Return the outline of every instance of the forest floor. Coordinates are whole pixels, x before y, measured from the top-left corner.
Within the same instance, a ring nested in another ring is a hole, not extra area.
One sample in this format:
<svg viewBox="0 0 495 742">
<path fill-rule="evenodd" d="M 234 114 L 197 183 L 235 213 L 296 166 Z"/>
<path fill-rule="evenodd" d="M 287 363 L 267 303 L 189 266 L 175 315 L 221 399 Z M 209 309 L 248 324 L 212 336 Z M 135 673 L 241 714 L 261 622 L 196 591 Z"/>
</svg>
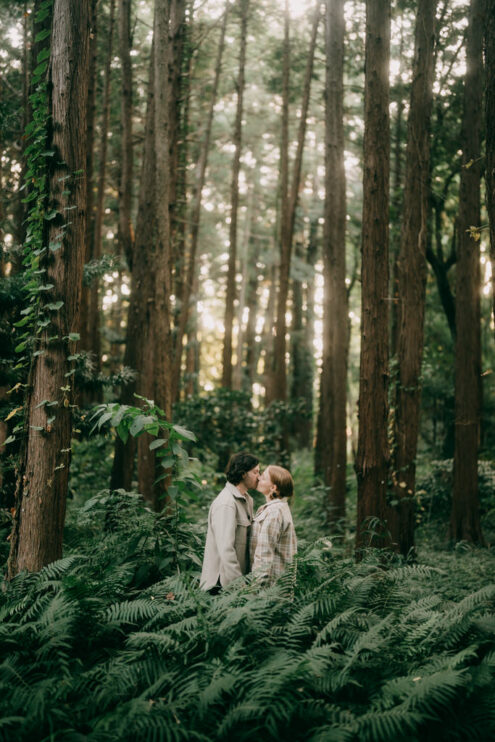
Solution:
<svg viewBox="0 0 495 742">
<path fill-rule="evenodd" d="M 459 742 L 495 739 L 495 550 L 460 544 L 449 550 L 445 540 L 444 498 L 433 506 L 425 489 L 418 513 L 417 563 L 407 566 L 400 558 L 370 549 L 359 564 L 354 561 L 352 527 L 341 540 L 325 532 L 322 522 L 321 487 L 313 487 L 306 454 L 293 458 L 296 489 L 294 516 L 300 547 L 297 561 L 274 587 L 264 588 L 249 576 L 213 597 L 198 588 L 208 506 L 219 487 L 215 472 L 197 461 L 195 465 L 205 484 L 201 495 L 182 502 L 172 516 L 150 512 L 137 494 L 103 491 L 110 463 L 108 443 L 102 438 L 75 446 L 63 559 L 34 574 L 20 575 L 0 592 L 0 739 L 26 741 L 109 742 L 174 741 L 277 742 L 282 739 L 306 742 Z M 493 533 L 492 510 L 484 508 L 484 527 L 488 542 Z M 3 547 L 7 546 L 8 523 L 0 524 Z M 437 479 L 443 482 L 449 465 L 442 461 Z"/>
</svg>

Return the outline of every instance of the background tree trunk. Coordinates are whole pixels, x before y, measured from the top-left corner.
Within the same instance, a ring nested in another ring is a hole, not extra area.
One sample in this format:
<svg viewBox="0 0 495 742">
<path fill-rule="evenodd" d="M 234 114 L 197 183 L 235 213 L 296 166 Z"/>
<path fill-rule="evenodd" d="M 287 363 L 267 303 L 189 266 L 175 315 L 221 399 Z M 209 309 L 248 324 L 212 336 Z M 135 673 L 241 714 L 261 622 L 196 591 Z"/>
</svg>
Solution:
<svg viewBox="0 0 495 742">
<path fill-rule="evenodd" d="M 436 0 L 419 0 L 416 19 L 415 52 L 408 123 L 405 183 L 400 251 L 397 265 L 398 283 L 398 306 L 397 377 L 395 381 L 394 450 L 393 468 L 394 498 L 398 503 L 392 511 L 390 522 L 392 540 L 399 552 L 407 556 L 414 547 L 414 503 L 416 459 L 420 415 L 421 387 L 420 381 L 423 352 L 427 263 L 426 254 L 428 217 L 429 145 L 432 96 Z"/>
<path fill-rule="evenodd" d="M 247 41 L 247 29 L 249 6 L 249 0 L 240 0 L 241 23 L 240 34 L 240 47 L 238 80 L 236 84 L 237 92 L 237 106 L 233 140 L 235 150 L 232 171 L 230 224 L 229 229 L 229 255 L 227 279 L 226 301 L 224 319 L 224 341 L 222 359 L 222 378 L 221 385 L 226 388 L 231 388 L 233 367 L 232 361 L 234 309 L 236 294 L 237 227 L 238 212 L 240 161 L 242 142 L 242 122 L 244 99 L 246 53 Z"/>
<path fill-rule="evenodd" d="M 131 0 L 119 0 L 119 53 L 122 72 L 121 105 L 121 169 L 119 189 L 119 208 L 118 239 L 122 252 L 126 258 L 129 268 L 132 269 L 133 249 L 134 239 L 131 214 L 132 204 L 133 164 L 132 120 L 133 102 L 133 79 L 131 53 L 132 46 L 130 21 L 131 17 Z"/>
<path fill-rule="evenodd" d="M 153 139 L 154 155 L 154 166 L 152 170 L 154 179 L 156 238 L 148 249 L 149 263 L 148 268 L 151 273 L 151 291 L 147 297 L 145 314 L 145 341 L 142 347 L 142 360 L 140 386 L 147 398 L 151 398 L 164 412 L 167 419 L 171 420 L 172 406 L 171 383 L 172 379 L 171 312 L 170 304 L 171 288 L 171 250 L 169 204 L 170 160 L 169 119 L 171 90 L 168 81 L 169 59 L 169 0 L 156 0 L 154 19 L 154 135 Z M 157 511 L 165 506 L 165 479 L 155 484 L 159 475 L 155 453 L 149 449 L 150 437 L 146 433 L 138 439 L 138 483 L 140 491 Z"/>
<path fill-rule="evenodd" d="M 87 107 L 87 127 L 86 166 L 85 171 L 87 192 L 86 197 L 87 210 L 85 244 L 85 263 L 87 263 L 94 257 L 93 252 L 94 248 L 93 244 L 94 234 L 93 210 L 94 204 L 93 183 L 94 145 L 95 138 L 94 133 L 96 110 L 97 56 L 97 15 L 98 5 L 97 0 L 91 0 L 90 11 L 91 24 L 89 60 L 89 84 L 87 94 L 88 98 Z M 80 334 L 81 348 L 87 351 L 92 351 L 89 326 L 90 287 L 83 284 L 81 295 L 80 324 Z"/>
<path fill-rule="evenodd" d="M 346 280 L 346 185 L 344 161 L 343 94 L 344 41 L 345 29 L 343 0 L 326 0 L 326 82 L 325 93 L 326 109 L 324 239 L 323 256 L 324 262 L 325 295 L 324 300 L 323 361 L 320 386 L 320 405 L 317 447 L 323 467 L 323 481 L 328 490 L 325 505 L 327 523 L 335 527 L 345 517 L 346 479 L 346 408 L 348 325 L 348 305 Z"/>
<path fill-rule="evenodd" d="M 485 52 L 486 86 L 485 114 L 486 130 L 486 168 L 485 172 L 487 213 L 489 217 L 490 239 L 490 256 L 492 267 L 492 287 L 493 317 L 495 323 L 495 124 L 495 0 L 487 0 L 487 9 L 485 33 Z"/>
<path fill-rule="evenodd" d="M 463 151 L 459 201 L 457 262 L 456 269 L 456 338 L 455 361 L 455 435 L 454 482 L 450 529 L 450 538 L 455 541 L 464 540 L 474 543 L 483 543 L 480 522 L 478 484 L 478 451 L 480 436 L 481 394 L 480 282 L 479 234 L 470 230 L 480 226 L 481 132 L 483 69 L 482 52 L 484 20 L 483 15 L 483 0 L 471 0 L 466 49 L 466 69 L 463 119 L 461 137 Z"/>
<path fill-rule="evenodd" d="M 387 501 L 387 485 L 389 465 L 388 425 L 389 337 L 388 289 L 389 283 L 389 226 L 389 170 L 390 156 L 389 121 L 390 3 L 385 0 L 367 0 L 366 7 L 365 114 L 362 241 L 362 300 L 358 448 L 356 462 L 358 493 L 356 544 L 358 548 L 366 545 L 387 546 L 390 542 L 386 529 L 389 512 Z M 377 518 L 375 523 L 368 520 Z"/>
<path fill-rule="evenodd" d="M 115 0 L 110 0 L 110 12 L 108 34 L 108 52 L 105 64 L 104 77 L 103 105 L 102 110 L 100 151 L 96 205 L 94 221 L 93 257 L 96 261 L 101 258 L 102 250 L 102 239 L 107 163 L 108 137 L 110 115 L 111 79 L 111 65 L 113 53 L 113 41 L 115 6 Z M 89 346 L 96 357 L 96 372 L 101 371 L 101 355 L 99 289 L 99 279 L 95 278 L 90 290 L 89 319 Z M 97 402 L 102 400 L 101 388 L 96 396 Z"/>
<path fill-rule="evenodd" d="M 136 371 L 138 377 L 123 386 L 120 399 L 121 403 L 132 405 L 136 403 L 134 395 L 137 392 L 142 394 L 143 348 L 150 340 L 145 333 L 147 328 L 146 319 L 148 300 L 152 293 L 151 283 L 152 279 L 149 252 L 154 241 L 156 212 L 155 213 L 154 127 L 154 45 L 152 45 L 150 61 L 143 156 L 136 227 L 136 235 L 133 250 L 137 260 L 132 259 L 131 283 L 124 358 L 124 365 Z M 131 488 L 135 460 L 136 440 L 130 436 L 126 444 L 116 438 L 110 483 L 111 489 L 123 488 L 127 490 Z"/>
<path fill-rule="evenodd" d="M 318 3 L 314 11 L 312 30 L 303 86 L 303 95 L 292 181 L 288 198 L 285 194 L 285 187 L 282 174 L 281 242 L 281 251 L 279 281 L 277 297 L 276 330 L 274 344 L 273 367 L 273 380 L 270 385 L 270 396 L 267 395 L 267 404 L 274 399 L 285 401 L 287 394 L 286 351 L 286 315 L 289 286 L 292 244 L 294 232 L 296 210 L 301 179 L 302 162 L 304 147 L 313 67 L 317 33 L 320 16 L 320 4 Z M 286 44 L 287 51 L 284 55 L 284 74 L 283 91 L 284 107 L 286 95 L 288 107 L 288 77 L 285 83 L 286 70 L 289 64 L 288 37 L 288 30 Z M 283 206 L 284 202 L 288 203 L 287 210 Z M 283 143 L 282 154 L 286 145 Z M 283 113 L 283 118 L 288 114 Z M 286 166 L 282 163 L 282 169 Z M 285 126 L 283 121 L 283 132 Z"/>
<path fill-rule="evenodd" d="M 52 315 L 51 327 L 42 332 L 39 349 L 45 352 L 33 358 L 26 408 L 26 432 L 25 455 L 19 471 L 15 520 L 12 535 L 8 570 L 10 577 L 23 570 L 35 571 L 61 557 L 70 457 L 72 424 L 70 403 L 72 390 L 67 375 L 70 369 L 68 335 L 78 329 L 78 315 L 84 258 L 86 180 L 74 173 L 86 169 L 86 117 L 89 62 L 90 0 L 74 3 L 69 0 L 54 0 L 50 64 L 51 90 L 49 144 L 55 151 L 49 176 L 49 198 L 59 215 L 47 223 L 45 234 L 45 248 L 50 243 L 61 243 L 61 248 L 55 252 L 47 250 L 45 254 L 46 281 L 54 287 L 42 293 L 41 304 L 63 301 L 63 307 Z M 66 210 L 71 209 L 70 225 L 65 226 Z"/>
<path fill-rule="evenodd" d="M 216 61 L 214 79 L 209 110 L 197 168 L 197 173 L 192 200 L 190 242 L 187 264 L 184 269 L 186 275 L 182 285 L 182 293 L 180 303 L 181 308 L 178 325 L 176 331 L 173 377 L 173 400 L 178 399 L 183 340 L 190 313 L 191 296 L 194 296 L 193 288 L 197 271 L 196 265 L 201 209 L 202 197 L 210 148 L 211 133 L 215 104 L 217 99 L 222 63 L 228 14 L 228 5 L 224 12 L 221 28 Z"/>
</svg>

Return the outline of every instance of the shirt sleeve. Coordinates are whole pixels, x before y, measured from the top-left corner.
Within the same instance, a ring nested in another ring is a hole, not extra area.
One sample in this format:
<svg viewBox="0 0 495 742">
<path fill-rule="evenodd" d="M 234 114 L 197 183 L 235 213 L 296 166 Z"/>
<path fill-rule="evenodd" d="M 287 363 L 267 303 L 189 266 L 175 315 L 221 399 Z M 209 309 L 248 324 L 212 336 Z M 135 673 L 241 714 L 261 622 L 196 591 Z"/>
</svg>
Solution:
<svg viewBox="0 0 495 742">
<path fill-rule="evenodd" d="M 256 572 L 261 579 L 265 580 L 270 577 L 271 571 L 275 556 L 275 548 L 280 538 L 282 523 L 282 518 L 280 513 L 277 512 L 272 515 L 268 513 L 262 524 L 258 538 L 256 549 L 254 556 L 253 572 Z"/>
<path fill-rule="evenodd" d="M 220 560 L 220 581 L 222 586 L 226 586 L 236 578 L 242 576 L 242 571 L 237 556 L 235 548 L 236 522 L 236 509 L 227 505 L 222 505 L 216 509 L 212 516 L 212 526 L 216 544 Z"/>
</svg>

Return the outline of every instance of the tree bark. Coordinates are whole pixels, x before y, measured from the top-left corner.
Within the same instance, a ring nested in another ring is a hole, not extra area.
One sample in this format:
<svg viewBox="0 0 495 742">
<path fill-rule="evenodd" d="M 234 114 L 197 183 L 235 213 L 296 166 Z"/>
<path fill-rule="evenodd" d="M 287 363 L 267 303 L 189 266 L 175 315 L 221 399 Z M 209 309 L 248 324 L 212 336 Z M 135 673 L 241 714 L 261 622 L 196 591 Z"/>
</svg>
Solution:
<svg viewBox="0 0 495 742">
<path fill-rule="evenodd" d="M 51 326 L 42 332 L 39 349 L 44 352 L 34 357 L 30 371 L 29 390 L 26 402 L 26 434 L 25 449 L 18 480 L 16 509 L 8 568 L 9 578 L 23 570 L 35 571 L 61 557 L 71 446 L 71 385 L 68 335 L 77 330 L 84 256 L 86 180 L 78 174 L 85 169 L 86 116 L 89 63 L 90 0 L 74 3 L 67 0 L 54 0 L 50 64 L 51 97 L 50 104 L 49 144 L 56 154 L 51 160 L 49 179 L 50 206 L 58 211 L 58 217 L 47 221 L 44 235 L 46 280 L 53 288 L 42 292 L 41 306 L 58 301 L 64 301 L 62 308 L 51 315 Z M 60 243 L 61 248 L 54 252 L 47 249 L 50 243 Z M 65 224 L 69 212 L 71 224 Z"/>
<path fill-rule="evenodd" d="M 90 11 L 91 20 L 89 61 L 89 82 L 87 94 L 88 98 L 87 107 L 87 127 L 86 166 L 85 171 L 87 192 L 86 197 L 87 210 L 85 244 L 85 264 L 93 258 L 93 208 L 94 204 L 93 189 L 94 137 L 96 106 L 97 45 L 97 37 L 98 5 L 97 0 L 91 0 Z M 89 327 L 90 286 L 83 285 L 81 296 L 80 323 L 80 332 L 81 348 L 87 351 L 94 351 L 91 342 Z"/>
<path fill-rule="evenodd" d="M 281 253 L 279 283 L 277 297 L 276 328 L 273 359 L 273 379 L 267 390 L 267 404 L 275 399 L 284 401 L 287 396 L 286 349 L 286 316 L 289 287 L 292 242 L 294 233 L 295 217 L 301 179 L 301 173 L 314 58 L 318 26 L 320 18 L 320 3 L 317 3 L 314 12 L 314 17 L 303 86 L 303 95 L 299 125 L 296 155 L 293 168 L 293 175 L 288 200 L 285 182 L 285 167 L 288 174 L 288 145 L 285 140 L 285 132 L 288 127 L 288 114 L 285 110 L 285 105 L 288 112 L 288 73 L 289 63 L 288 28 L 288 11 L 286 11 L 286 34 L 284 59 L 283 104 L 282 142 L 281 151 L 282 180 L 281 195 L 282 200 L 281 241 Z M 283 162 L 287 156 L 287 166 Z M 287 202 L 287 210 L 283 207 Z"/>
<path fill-rule="evenodd" d="M 183 89 L 183 64 L 185 31 L 186 27 L 185 18 L 186 0 L 170 0 L 169 47 L 169 67 L 168 76 L 170 89 L 169 104 L 169 161 L 170 165 L 169 188 L 171 241 L 173 253 L 173 265 L 179 264 L 180 259 L 179 244 L 176 244 L 176 236 L 180 235 L 180 171 L 179 173 L 181 154 L 182 112 L 184 108 Z"/>
<path fill-rule="evenodd" d="M 152 295 L 152 277 L 149 253 L 154 242 L 156 230 L 155 192 L 154 111 L 154 43 L 151 49 L 144 142 L 138 209 L 136 221 L 136 234 L 133 252 L 136 256 L 136 260 L 132 259 L 131 282 L 124 357 L 124 365 L 135 370 L 138 377 L 123 387 L 120 398 L 120 403 L 132 405 L 136 404 L 135 393 L 145 394 L 142 386 L 143 364 L 143 348 L 151 343 L 148 330 L 147 317 L 149 299 Z M 119 438 L 116 439 L 110 483 L 111 489 L 123 488 L 128 491 L 131 487 L 135 461 L 136 441 L 131 436 L 125 445 Z"/>
<path fill-rule="evenodd" d="M 291 421 L 290 432 L 296 442 L 298 448 L 310 448 L 312 444 L 312 416 L 313 406 L 314 356 L 312 345 L 313 336 L 312 327 L 313 323 L 312 310 L 312 302 L 308 295 L 310 288 L 311 280 L 304 281 L 298 277 L 293 277 L 292 282 L 292 325 L 290 334 L 291 344 L 291 374 L 290 397 L 292 402 L 299 403 L 301 412 Z M 313 252 L 313 222 L 311 221 L 307 248 L 301 243 L 296 243 L 295 252 L 300 261 L 310 265 Z"/>
<path fill-rule="evenodd" d="M 487 19 L 485 31 L 485 58 L 486 80 L 485 116 L 486 126 L 486 167 L 485 171 L 486 193 L 486 203 L 489 220 L 490 240 L 490 258 L 492 266 L 492 288 L 493 316 L 495 322 L 495 129 L 494 125 L 495 117 L 495 0 L 487 0 Z"/>
<path fill-rule="evenodd" d="M 171 284 L 171 256 L 169 198 L 170 160 L 169 124 L 170 88 L 168 81 L 169 61 L 169 0 L 156 0 L 154 16 L 154 52 L 153 101 L 154 130 L 152 140 L 154 163 L 151 167 L 155 208 L 155 238 L 147 248 L 148 268 L 151 275 L 150 292 L 140 299 L 146 301 L 144 329 L 141 347 L 140 379 L 139 388 L 144 396 L 153 400 L 164 412 L 167 419 L 171 420 L 172 405 L 171 386 L 171 315 L 170 306 Z M 166 501 L 166 489 L 165 480 L 155 483 L 159 475 L 155 453 L 149 449 L 150 437 L 146 433 L 138 439 L 138 489 L 155 510 L 163 509 Z"/>
<path fill-rule="evenodd" d="M 119 0 L 119 53 L 122 70 L 121 109 L 121 169 L 119 189 L 119 209 L 118 238 L 122 252 L 125 256 L 130 270 L 132 269 L 134 234 L 133 233 L 131 213 L 132 204 L 133 168 L 133 144 L 132 137 L 133 85 L 132 62 L 130 53 L 132 45 L 130 24 L 131 8 L 131 0 Z"/>
<path fill-rule="evenodd" d="M 253 272 L 257 272 L 256 264 L 252 263 L 252 234 L 255 204 L 258 197 L 259 181 L 259 168 L 257 160 L 257 151 L 254 155 L 255 162 L 253 167 L 254 171 L 253 183 L 251 184 L 247 198 L 247 206 L 241 246 L 241 268 L 242 280 L 237 313 L 238 319 L 238 329 L 236 359 L 236 363 L 233 374 L 233 389 L 240 390 L 244 388 L 245 354 L 245 339 L 244 316 L 246 308 L 250 311 L 248 303 L 250 277 Z"/>
<path fill-rule="evenodd" d="M 197 172 L 192 199 L 191 224 L 189 253 L 185 272 L 186 276 L 182 284 L 182 292 L 180 302 L 181 310 L 176 331 L 173 377 L 173 399 L 177 399 L 178 395 L 182 355 L 183 340 L 191 310 L 191 298 L 194 294 L 193 290 L 197 269 L 196 261 L 201 211 L 202 197 L 210 148 L 211 132 L 215 105 L 217 97 L 222 64 L 222 60 L 225 43 L 225 36 L 228 13 L 228 5 L 224 12 L 219 41 L 211 99 L 200 155 L 197 167 Z"/>
<path fill-rule="evenodd" d="M 106 180 L 107 162 L 108 137 L 110 114 L 111 74 L 111 65 L 113 53 L 113 41 L 115 6 L 115 0 L 110 0 L 110 11 L 108 35 L 108 52 L 105 64 L 102 119 L 101 126 L 101 137 L 96 205 L 94 221 L 93 252 L 92 256 L 96 261 L 102 256 L 102 236 L 104 212 L 104 201 Z M 101 371 L 100 311 L 99 300 L 99 280 L 95 279 L 94 284 L 90 289 L 90 295 L 88 325 L 90 347 L 95 355 L 96 363 L 96 372 Z M 100 389 L 97 395 L 97 400 L 101 402 L 102 394 Z"/>
<path fill-rule="evenodd" d="M 325 505 L 327 523 L 334 527 L 344 520 L 346 505 L 346 411 L 348 324 L 348 303 L 346 281 L 346 210 L 344 152 L 343 95 L 344 39 L 345 29 L 343 0 L 326 0 L 326 73 L 325 182 L 324 243 L 323 251 L 325 290 L 323 324 L 323 360 L 321 377 L 318 446 L 323 467 L 323 481 L 328 490 Z"/>
<path fill-rule="evenodd" d="M 394 392 L 395 413 L 394 418 L 394 445 L 393 468 L 394 499 L 397 503 L 392 510 L 390 525 L 392 540 L 398 551 L 406 557 L 414 551 L 414 503 L 416 458 L 420 416 L 421 388 L 421 369 L 423 353 L 427 265 L 426 261 L 430 141 L 430 127 L 432 100 L 436 0 L 419 0 L 417 9 L 415 39 L 415 51 L 408 123 L 405 184 L 400 248 L 397 267 L 398 281 L 398 320 L 397 367 Z"/>
<path fill-rule="evenodd" d="M 450 528 L 450 536 L 453 541 L 463 540 L 479 544 L 483 543 L 480 521 L 478 485 L 478 451 L 480 435 L 481 396 L 480 280 L 479 233 L 470 231 L 472 227 L 476 228 L 480 225 L 481 132 L 483 68 L 482 53 L 484 20 L 483 15 L 483 0 L 472 0 L 466 44 L 466 71 L 464 93 L 464 105 L 461 138 L 463 152 L 459 199 L 457 258 L 456 273 L 456 338 L 455 361 L 455 431 L 454 482 Z"/>
<path fill-rule="evenodd" d="M 224 322 L 224 340 L 222 358 L 222 387 L 232 388 L 232 375 L 233 371 L 232 356 L 232 343 L 234 316 L 234 307 L 236 295 L 237 228 L 238 214 L 240 162 L 242 143 L 242 121 L 244 100 L 246 51 L 247 45 L 247 28 L 249 8 L 249 0 L 240 0 L 241 23 L 240 32 L 240 46 L 238 79 L 236 84 L 237 92 L 237 106 L 233 140 L 235 150 L 232 170 L 231 193 L 231 205 L 229 235 L 229 254 Z"/>
<path fill-rule="evenodd" d="M 389 179 L 390 157 L 389 122 L 390 3 L 386 0 L 366 0 L 365 114 L 362 237 L 362 300 L 358 448 L 356 462 L 358 494 L 356 546 L 390 546 L 390 540 L 385 526 L 390 513 L 387 501 L 387 485 L 390 457 L 387 433 L 388 424 L 389 344 L 389 322 L 388 299 L 389 275 Z"/>
</svg>

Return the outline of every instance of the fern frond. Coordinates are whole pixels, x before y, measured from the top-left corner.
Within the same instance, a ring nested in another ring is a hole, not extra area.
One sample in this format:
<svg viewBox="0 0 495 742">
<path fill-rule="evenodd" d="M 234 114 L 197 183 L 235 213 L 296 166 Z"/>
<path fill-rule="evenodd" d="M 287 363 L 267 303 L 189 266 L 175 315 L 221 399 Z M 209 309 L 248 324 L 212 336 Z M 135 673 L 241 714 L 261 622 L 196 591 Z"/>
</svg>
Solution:
<svg viewBox="0 0 495 742">
<path fill-rule="evenodd" d="M 363 742 L 397 742 L 408 739 L 410 734 L 415 732 L 419 726 L 422 720 L 421 716 L 416 712 L 408 710 L 404 708 L 395 708 L 387 711 L 371 711 L 362 715 L 358 720 L 355 729 L 356 738 Z"/>
</svg>

